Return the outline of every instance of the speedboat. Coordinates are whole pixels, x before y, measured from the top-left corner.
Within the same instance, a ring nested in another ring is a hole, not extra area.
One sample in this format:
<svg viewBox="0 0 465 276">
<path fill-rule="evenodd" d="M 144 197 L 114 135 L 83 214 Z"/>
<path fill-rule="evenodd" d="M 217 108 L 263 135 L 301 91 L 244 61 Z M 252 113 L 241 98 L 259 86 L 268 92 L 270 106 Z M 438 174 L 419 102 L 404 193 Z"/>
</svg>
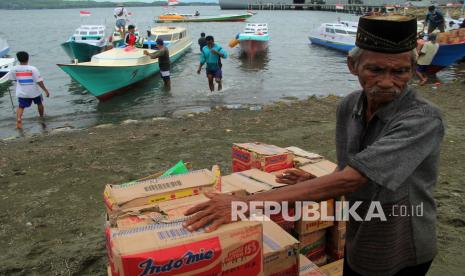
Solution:
<svg viewBox="0 0 465 276">
<path fill-rule="evenodd" d="M 15 59 L 13 58 L 0 58 L 0 84 L 3 84 L 9 81 L 9 74 L 15 63 Z"/>
<path fill-rule="evenodd" d="M 83 62 L 90 61 L 92 56 L 101 52 L 105 50 L 107 45 L 107 40 L 105 36 L 105 26 L 101 25 L 83 25 L 77 28 L 75 32 L 66 42 L 60 45 L 72 60 L 78 59 L 78 62 Z"/>
<path fill-rule="evenodd" d="M 253 15 L 252 13 L 238 14 L 228 14 L 212 16 L 204 16 L 188 14 L 181 14 L 172 12 L 168 12 L 161 15 L 155 18 L 155 23 L 162 23 L 185 22 L 238 22 L 245 21 Z"/>
<path fill-rule="evenodd" d="M 339 23 L 326 23 L 322 24 L 316 31 L 309 36 L 309 39 L 313 45 L 314 44 L 324 46 L 333 49 L 345 52 L 349 51 L 355 47 L 355 42 L 357 30 L 355 25 L 344 22 Z"/>
<path fill-rule="evenodd" d="M 153 59 L 143 54 L 144 48 L 140 48 L 129 46 L 125 48 L 114 48 L 93 56 L 90 62 L 75 63 L 69 64 L 57 64 L 60 68 L 87 89 L 89 93 L 103 101 L 108 99 L 117 93 L 126 90 L 129 86 L 145 79 L 159 72 L 159 66 L 158 59 Z M 187 33 L 185 27 L 156 27 L 151 29 L 155 41 L 159 38 L 164 38 L 170 53 L 170 59 L 172 63 L 176 61 L 189 50 L 192 44 L 192 39 Z M 148 49 L 150 54 L 159 49 Z"/>
<path fill-rule="evenodd" d="M 0 38 L 0 58 L 1 58 L 5 56 L 9 53 L 10 49 L 10 48 L 6 40 L 2 38 Z"/>
<path fill-rule="evenodd" d="M 245 28 L 243 32 L 238 35 L 237 39 L 239 42 L 241 49 L 241 51 L 250 57 L 254 57 L 255 55 L 263 52 L 267 50 L 268 46 L 269 39 L 268 26 L 266 23 L 248 23 Z"/>
</svg>

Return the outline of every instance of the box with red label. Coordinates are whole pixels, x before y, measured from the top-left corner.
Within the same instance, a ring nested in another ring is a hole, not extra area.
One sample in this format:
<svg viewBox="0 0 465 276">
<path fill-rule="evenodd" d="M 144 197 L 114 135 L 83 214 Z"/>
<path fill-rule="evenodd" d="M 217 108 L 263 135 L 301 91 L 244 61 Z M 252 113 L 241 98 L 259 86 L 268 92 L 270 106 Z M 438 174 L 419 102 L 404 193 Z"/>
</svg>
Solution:
<svg viewBox="0 0 465 276">
<path fill-rule="evenodd" d="M 299 276 L 326 276 L 318 267 L 318 266 L 313 263 L 307 258 L 303 255 L 299 253 Z"/>
<path fill-rule="evenodd" d="M 139 207 L 156 203 L 200 194 L 207 191 L 219 191 L 220 188 L 221 178 L 216 172 L 204 169 L 191 172 L 179 175 L 163 177 L 119 185 L 114 185 L 110 184 L 106 185 L 104 193 L 104 199 L 108 213 L 116 213 L 128 208 Z"/>
<path fill-rule="evenodd" d="M 263 239 L 264 261 L 264 269 L 265 275 L 297 275 L 299 264 L 298 254 L 299 246 L 299 242 L 285 231 L 278 225 L 266 217 L 262 217 L 266 220 L 263 221 Z"/>
<path fill-rule="evenodd" d="M 300 235 L 309 233 L 324 229 L 330 227 L 334 225 L 334 199 L 329 200 L 320 202 L 321 203 L 314 203 L 308 207 L 308 212 L 306 208 L 302 210 L 302 218 L 298 220 L 295 224 L 295 231 Z M 318 212 L 319 217 L 312 216 Z M 306 215 L 309 218 L 305 218 Z"/>
<path fill-rule="evenodd" d="M 299 235 L 300 249 L 300 253 L 307 257 L 312 262 L 319 266 L 326 264 L 327 260 L 326 253 L 326 230 L 322 230 L 302 235 Z"/>
<path fill-rule="evenodd" d="M 233 172 L 238 172 L 255 168 L 267 172 L 271 172 L 293 167 L 294 154 L 283 148 L 277 147 L 277 146 L 260 143 L 235 143 L 232 148 Z"/>
<path fill-rule="evenodd" d="M 146 275 L 235 275 L 239 276 L 246 275 L 263 275 L 262 223 L 253 221 L 241 221 L 222 226 L 214 232 L 206 233 L 202 231 L 190 232 L 183 227 L 181 222 L 152 224 L 140 227 L 122 230 L 116 229 L 110 229 L 110 241 L 111 271 L 113 276 Z"/>
<path fill-rule="evenodd" d="M 329 228 L 327 234 L 328 241 L 327 242 L 327 253 L 331 261 L 333 261 L 341 259 L 344 257 L 344 250 L 346 239 L 346 229 L 345 222 L 342 222 L 338 224 L 339 227 L 334 226 Z"/>
</svg>

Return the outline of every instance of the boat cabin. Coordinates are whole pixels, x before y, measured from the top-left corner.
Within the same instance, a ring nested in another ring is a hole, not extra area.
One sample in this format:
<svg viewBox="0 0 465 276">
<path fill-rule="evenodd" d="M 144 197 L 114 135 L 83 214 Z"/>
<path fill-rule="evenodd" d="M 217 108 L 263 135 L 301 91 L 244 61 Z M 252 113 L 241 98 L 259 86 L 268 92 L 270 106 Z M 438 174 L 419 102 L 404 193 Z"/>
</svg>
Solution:
<svg viewBox="0 0 465 276">
<path fill-rule="evenodd" d="M 246 34 L 263 35 L 267 35 L 268 33 L 268 24 L 266 23 L 247 23 L 243 33 Z"/>
<path fill-rule="evenodd" d="M 351 36 L 355 37 L 357 32 L 357 28 L 349 27 L 345 24 L 337 24 L 325 23 L 320 27 L 320 31 L 325 34 L 327 35 L 340 36 Z"/>
<path fill-rule="evenodd" d="M 83 25 L 76 29 L 76 30 L 72 37 L 73 40 L 77 42 L 83 41 L 94 40 L 100 40 L 105 39 L 105 26 L 99 25 Z"/>
<path fill-rule="evenodd" d="M 163 39 L 165 47 L 171 44 L 188 36 L 186 28 L 180 27 L 169 27 L 161 26 L 152 28 L 149 34 L 149 39 L 144 40 L 143 47 L 144 48 L 156 49 L 156 41 L 159 39 Z"/>
</svg>

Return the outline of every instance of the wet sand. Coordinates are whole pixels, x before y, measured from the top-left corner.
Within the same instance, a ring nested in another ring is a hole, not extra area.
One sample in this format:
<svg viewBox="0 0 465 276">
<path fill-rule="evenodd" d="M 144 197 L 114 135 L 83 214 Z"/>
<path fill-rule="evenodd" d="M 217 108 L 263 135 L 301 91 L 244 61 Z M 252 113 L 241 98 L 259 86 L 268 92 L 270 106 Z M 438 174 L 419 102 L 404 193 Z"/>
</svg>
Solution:
<svg viewBox="0 0 465 276">
<path fill-rule="evenodd" d="M 290 100 L 263 107 L 262 111 L 217 109 L 209 113 L 191 115 L 177 119 L 161 118 L 139 122 L 128 122 L 118 125 L 105 125 L 77 131 L 57 132 L 47 135 L 0 142 L 0 247 L 3 251 L 0 255 L 0 275 L 24 274 L 31 275 L 105 275 L 106 258 L 104 239 L 104 205 L 102 199 L 102 191 L 106 183 L 121 183 L 148 175 L 168 167 L 181 159 L 192 162 L 196 169 L 219 164 L 225 174 L 231 171 L 230 147 L 233 142 L 260 141 L 283 146 L 294 145 L 316 152 L 335 160 L 334 134 L 335 124 L 335 111 L 339 98 L 330 96 L 325 98 L 311 98 L 301 101 Z M 439 254 L 435 260 L 429 275 L 461 275 L 465 266 L 464 239 L 465 235 L 464 170 L 465 155 L 464 84 L 457 82 L 432 89 L 432 85 L 421 87 L 421 94 L 436 104 L 443 110 L 448 126 L 442 149 L 440 176 L 437 187 Z"/>
</svg>

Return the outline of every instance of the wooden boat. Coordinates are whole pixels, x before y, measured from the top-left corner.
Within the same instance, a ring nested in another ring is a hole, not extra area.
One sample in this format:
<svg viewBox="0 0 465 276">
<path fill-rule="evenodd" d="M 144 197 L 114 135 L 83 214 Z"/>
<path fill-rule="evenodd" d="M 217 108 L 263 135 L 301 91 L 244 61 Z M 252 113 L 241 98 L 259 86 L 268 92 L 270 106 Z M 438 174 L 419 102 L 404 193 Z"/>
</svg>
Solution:
<svg viewBox="0 0 465 276">
<path fill-rule="evenodd" d="M 59 67 L 88 90 L 88 92 L 102 101 L 109 99 L 115 94 L 126 90 L 129 86 L 145 79 L 159 72 L 159 68 L 158 59 L 151 59 L 143 54 L 144 48 L 127 47 L 125 48 L 115 48 L 101 53 L 94 56 L 90 62 L 86 62 L 73 64 L 58 64 Z M 151 30 L 152 34 L 155 34 L 154 41 L 162 34 L 167 42 L 167 46 L 170 52 L 170 58 L 171 62 L 175 62 L 185 53 L 189 50 L 192 44 L 192 38 L 188 36 L 185 28 L 181 27 L 156 27 Z M 157 50 L 148 49 L 149 53 Z"/>
<path fill-rule="evenodd" d="M 245 28 L 243 32 L 238 35 L 237 39 L 239 42 L 242 52 L 248 56 L 253 57 L 258 54 L 265 52 L 267 50 L 268 46 L 269 39 L 268 26 L 266 23 L 248 23 Z"/>
<path fill-rule="evenodd" d="M 155 18 L 155 23 L 163 23 L 186 22 L 240 22 L 245 21 L 254 15 L 250 13 L 240 14 L 228 14 L 212 16 L 198 16 L 190 14 L 182 14 L 170 12 L 171 13 L 166 13 Z"/>
<path fill-rule="evenodd" d="M 66 42 L 61 44 L 61 46 L 71 59 L 72 60 L 76 59 L 80 62 L 90 61 L 93 55 L 97 54 L 105 50 L 107 46 L 107 40 L 105 36 L 105 26 L 101 25 L 83 25 L 77 28 L 75 32 Z"/>
</svg>

